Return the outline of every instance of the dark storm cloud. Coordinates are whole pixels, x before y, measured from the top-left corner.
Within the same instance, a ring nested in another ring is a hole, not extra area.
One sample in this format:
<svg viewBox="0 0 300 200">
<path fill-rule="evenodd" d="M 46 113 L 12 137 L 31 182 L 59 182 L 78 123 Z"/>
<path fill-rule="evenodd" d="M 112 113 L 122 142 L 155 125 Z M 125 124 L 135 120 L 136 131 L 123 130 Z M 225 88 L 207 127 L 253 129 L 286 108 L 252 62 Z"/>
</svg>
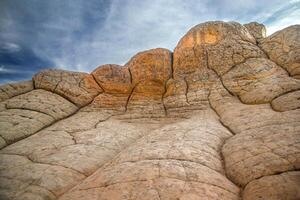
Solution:
<svg viewBox="0 0 300 200">
<path fill-rule="evenodd" d="M 253 21 L 265 22 L 271 32 L 292 24 L 300 23 L 299 0 L 284 1 L 278 0 L 242 0 L 238 1 L 220 0 L 145 0 L 141 1 L 133 0 L 62 0 L 43 1 L 39 0 L 1 0 L 0 5 L 0 82 L 31 78 L 32 74 L 43 68 L 56 67 L 70 70 L 91 71 L 98 65 L 108 63 L 124 64 L 136 52 L 155 47 L 164 47 L 172 50 L 180 38 L 191 27 L 206 20 L 223 20 L 227 21 L 236 20 L 242 23 Z"/>
<path fill-rule="evenodd" d="M 26 48 L 22 48 L 22 47 L 13 43 L 0 43 L 0 83 L 10 81 L 27 80 L 32 78 L 32 74 L 42 69 L 46 66 L 50 67 L 55 64 L 50 61 L 37 57 L 34 52 L 30 49 Z"/>
</svg>

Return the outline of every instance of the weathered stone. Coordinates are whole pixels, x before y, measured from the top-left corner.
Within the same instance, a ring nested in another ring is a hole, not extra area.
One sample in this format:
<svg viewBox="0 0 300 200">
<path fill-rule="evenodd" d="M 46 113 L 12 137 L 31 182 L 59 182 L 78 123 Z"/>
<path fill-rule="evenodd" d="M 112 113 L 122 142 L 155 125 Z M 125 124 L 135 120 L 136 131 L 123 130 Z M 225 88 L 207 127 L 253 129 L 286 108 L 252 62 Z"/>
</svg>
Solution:
<svg viewBox="0 0 300 200">
<path fill-rule="evenodd" d="M 58 95 L 54 93 L 39 89 L 38 89 L 27 93 L 8 100 L 5 102 L 7 110 L 8 109 L 22 109 L 35 111 L 43 113 L 49 115 L 55 119 L 56 120 L 58 120 L 66 117 L 77 111 L 78 108 L 73 104 L 67 100 Z"/>
<path fill-rule="evenodd" d="M 290 200 L 295 199 L 300 199 L 300 172 L 298 171 L 293 171 L 289 172 L 283 173 L 276 175 L 270 176 L 266 176 L 251 182 L 247 185 L 243 193 L 243 199 L 246 200 L 267 199 L 270 200 L 289 199 Z"/>
<path fill-rule="evenodd" d="M 267 128 L 263 127 L 257 128 L 254 130 L 248 130 L 227 140 L 222 150 L 225 160 L 226 171 L 229 178 L 240 185 L 245 185 L 251 181 L 258 178 L 269 175 L 273 175 L 279 172 L 283 172 L 287 171 L 300 169 L 300 123 L 289 126 L 291 127 L 279 124 L 273 124 Z"/>
<path fill-rule="evenodd" d="M 113 65 L 110 64 L 106 65 L 100 66 L 92 72 L 92 74 L 95 78 L 99 85 L 103 88 L 106 93 L 115 93 L 119 94 L 119 93 L 123 94 L 130 93 L 132 89 L 131 82 L 131 76 L 129 71 L 127 67 L 123 67 L 118 65 Z"/>
<path fill-rule="evenodd" d="M 133 57 L 131 59 L 125 66 L 129 68 L 132 78 L 132 82 L 134 86 L 139 83 L 145 81 L 154 81 L 159 82 L 163 85 L 166 83 L 169 78 L 171 78 L 172 72 L 172 68 L 171 64 L 172 60 L 172 55 L 170 51 L 166 49 L 158 48 L 156 49 L 152 49 L 147 51 L 141 52 L 137 54 Z"/>
<path fill-rule="evenodd" d="M 172 56 L 169 50 L 159 48 L 161 49 L 154 49 L 139 53 L 132 58 L 124 67 L 113 65 L 104 65 L 95 70 L 92 74 L 105 91 L 105 94 L 100 94 L 94 101 L 91 106 L 95 108 L 101 108 L 119 111 L 128 111 L 127 118 L 150 117 L 158 117 L 165 116 L 164 106 L 162 100 L 166 82 L 172 77 L 172 68 L 171 64 Z M 158 114 L 154 113 L 161 112 Z"/>
<path fill-rule="evenodd" d="M 192 73 L 205 67 L 213 69 L 217 74 L 221 75 L 230 70 L 233 66 L 245 62 L 246 58 L 261 57 L 265 57 L 265 54 L 256 46 L 256 42 L 252 35 L 248 31 L 245 27 L 237 23 L 233 22 L 226 23 L 224 22 L 214 21 L 216 22 L 207 22 L 193 27 L 179 42 L 174 51 L 174 64 L 173 68 L 174 72 L 174 77 L 184 76 L 186 74 Z"/>
<path fill-rule="evenodd" d="M 85 73 L 75 72 L 66 71 L 57 69 L 48 69 L 50 70 L 45 70 L 38 73 L 33 77 L 34 83 L 36 88 L 44 89 L 58 94 L 69 100 L 78 106 L 81 107 L 91 102 L 95 96 L 97 96 L 102 90 L 91 75 Z"/>
<path fill-rule="evenodd" d="M 23 94 L 30 91 L 34 89 L 33 87 L 33 83 L 30 79 L 30 81 L 26 81 L 15 83 L 8 84 L 2 85 L 0 87 L 0 102 L 10 98 L 18 95 Z"/>
<path fill-rule="evenodd" d="M 211 89 L 214 88 L 217 83 L 219 83 L 217 75 L 211 70 L 207 69 L 206 69 L 202 71 L 202 73 L 199 72 L 191 74 L 185 77 L 186 82 L 188 87 L 187 96 L 188 103 L 195 109 L 201 109 L 199 110 L 205 109 L 210 106 L 209 105 L 208 100 L 208 96 L 210 92 Z"/>
<path fill-rule="evenodd" d="M 83 179 L 85 177 L 77 172 L 73 170 L 66 168 L 58 166 L 54 166 L 45 164 L 35 163 L 23 156 L 15 155 L 8 155 L 0 154 L 0 164 L 1 168 L 0 173 L 1 180 L 0 193 L 3 194 L 2 191 L 6 189 L 6 195 L 3 196 L 7 199 L 17 198 L 23 194 L 30 185 L 37 186 L 46 190 L 46 194 L 53 193 L 56 197 L 64 193 L 68 190 L 73 187 L 75 183 Z M 9 187 L 3 185 L 8 183 Z M 18 180 L 17 182 L 11 180 Z M 13 191 L 10 190 L 13 189 Z"/>
<path fill-rule="evenodd" d="M 218 199 L 239 199 L 239 189 L 224 176 L 220 155 L 218 151 L 223 141 L 232 135 L 217 121 L 217 118 L 212 111 L 204 111 L 189 119 L 173 125 L 172 124 L 159 129 L 144 137 L 117 156 L 112 162 L 101 168 L 91 176 L 68 193 L 64 195 L 61 199 L 80 199 L 86 197 L 97 199 L 132 199 L 132 197 L 139 199 L 179 199 L 201 198 Z M 203 127 L 211 127 L 207 130 Z"/>
<path fill-rule="evenodd" d="M 300 107 L 300 90 L 298 90 L 296 91 L 290 92 L 282 95 L 273 100 L 271 103 L 272 108 L 277 111 L 285 111 L 299 109 Z"/>
<path fill-rule="evenodd" d="M 252 35 L 257 41 L 262 41 L 260 40 L 266 37 L 266 29 L 264 25 L 257 22 L 249 22 L 251 23 L 244 24 L 244 25 Z"/>
<path fill-rule="evenodd" d="M 289 74 L 295 78 L 300 78 L 300 25 L 293 25 L 282 30 L 278 31 L 264 39 L 260 42 L 259 46 L 267 53 L 271 60 L 275 62 L 289 72 Z"/>
<path fill-rule="evenodd" d="M 250 58 L 244 63 L 237 65 L 222 77 L 223 82 L 226 88 L 234 94 L 240 97 L 241 101 L 245 103 L 252 104 L 256 104 L 267 103 L 269 102 L 279 95 L 296 89 L 300 89 L 300 81 L 289 77 L 287 73 L 280 67 L 271 61 L 267 59 L 263 58 Z"/>
<path fill-rule="evenodd" d="M 33 134 L 42 128 L 49 125 L 55 121 L 66 117 L 72 114 L 77 111 L 77 107 L 73 104 L 59 95 L 43 90 L 38 89 L 12 98 L 1 103 L 5 105 L 5 109 L 0 112 L 0 134 L 3 140 L 4 139 L 6 144 L 10 144 L 23 138 Z M 2 141 L 0 147 L 6 146 Z"/>
<path fill-rule="evenodd" d="M 9 110 L 1 111 L 0 114 L 0 128 L 1 126 L 0 133 L 1 137 L 5 140 L 7 144 L 10 144 L 21 139 L 33 134 L 41 129 L 46 126 L 54 122 L 54 118 L 53 117 L 43 113 L 35 111 L 18 109 L 7 109 Z"/>
<path fill-rule="evenodd" d="M 215 85 L 219 83 L 219 79 L 215 72 L 207 68 L 203 68 L 203 69 L 193 73 L 187 75 L 183 78 L 171 79 L 166 86 L 167 90 L 164 96 L 164 101 L 167 112 L 169 116 L 178 117 L 185 117 L 190 115 L 193 111 L 206 109 L 209 107 L 208 96 L 211 89 L 215 87 Z"/>
<path fill-rule="evenodd" d="M 99 85 L 103 88 L 105 92 L 98 95 L 88 107 L 87 105 L 87 109 L 100 110 L 107 112 L 116 113 L 124 112 L 127 110 L 127 106 L 131 92 L 132 93 L 133 88 L 131 82 L 131 75 L 129 71 L 128 67 L 124 67 L 117 65 L 112 65 L 104 65 L 97 68 L 92 74 L 95 78 Z"/>
<path fill-rule="evenodd" d="M 223 88 L 219 90 L 213 90 L 210 95 L 210 101 L 212 106 L 217 112 L 220 116 L 222 123 L 236 134 L 242 134 L 247 131 L 251 131 L 255 132 L 257 128 L 258 129 L 268 129 L 275 125 L 282 125 L 288 127 L 296 127 L 300 125 L 300 110 L 294 110 L 287 112 L 277 112 L 272 109 L 269 104 L 253 105 L 247 105 L 242 103 L 236 98 L 232 96 Z"/>
<path fill-rule="evenodd" d="M 7 147 L 0 151 L 0 177 L 20 180 L 20 177 L 27 177 L 18 182 L 18 186 L 12 185 L 5 191 L 11 195 L 10 199 L 14 197 L 22 198 L 19 194 L 34 195 L 43 199 L 50 192 L 55 194 L 56 196 L 67 189 L 77 184 L 85 177 L 91 174 L 118 153 L 139 138 L 146 134 L 155 127 L 149 124 L 143 125 L 132 123 L 118 121 L 113 119 L 108 119 L 109 115 L 94 111 L 92 112 L 80 111 L 74 115 L 55 124 L 41 131 L 34 135 Z M 49 178 L 48 182 L 43 182 L 42 188 L 47 190 L 36 193 L 27 191 L 27 187 L 32 181 L 36 181 L 43 178 L 45 181 Z M 0 188 L 0 194 L 4 193 L 1 186 Z M 56 170 L 44 170 L 50 167 Z M 57 191 L 49 188 L 61 189 Z"/>
<path fill-rule="evenodd" d="M 273 51 L 284 64 L 297 63 L 297 26 L 275 34 L 277 50 L 269 47 L 270 60 L 258 45 L 272 44 L 274 37 L 263 38 L 264 25 L 256 23 L 250 23 L 243 26 L 234 22 L 207 22 L 194 27 L 182 38 L 175 49 L 174 55 L 167 49 L 154 49 L 138 53 L 125 66 L 111 65 L 100 66 L 90 74 L 57 70 L 46 70 L 34 75 L 35 90 L 22 94 L 17 92 L 0 103 L 0 148 L 5 147 L 0 152 L 0 199 L 61 200 L 77 199 L 122 200 L 140 199 L 149 200 L 178 199 L 182 200 L 199 199 L 299 199 L 300 137 L 299 80 L 289 76 L 287 68 L 270 56 Z"/>
<path fill-rule="evenodd" d="M 163 96 L 165 91 L 165 87 L 160 82 L 150 81 L 144 81 L 139 83 L 134 87 L 133 91 L 128 100 L 128 105 L 127 103 L 126 110 L 129 112 L 126 114 L 126 118 L 148 118 L 165 117 L 166 113 L 166 110 L 163 103 Z"/>
<path fill-rule="evenodd" d="M 226 173 L 231 180 L 240 185 L 244 186 L 253 180 L 264 176 L 273 175 L 279 172 L 283 172 L 291 170 L 296 170 L 300 168 L 299 162 L 300 148 L 299 144 L 300 134 L 300 110 L 293 110 L 282 113 L 276 112 L 268 105 L 264 104 L 260 105 L 246 105 L 233 98 L 226 92 L 222 90 L 218 92 L 214 91 L 210 96 L 211 104 L 216 110 L 220 114 L 222 123 L 235 133 L 237 134 L 226 141 L 222 149 L 225 162 Z"/>
<path fill-rule="evenodd" d="M 167 90 L 165 94 L 164 95 L 163 99 L 165 107 L 168 113 L 168 115 L 174 116 L 181 115 L 187 111 L 187 112 L 191 110 L 188 102 L 187 95 L 188 90 L 188 86 L 185 80 L 186 79 L 182 79 L 174 80 L 176 79 L 171 79 L 167 82 L 166 86 Z"/>
<path fill-rule="evenodd" d="M 119 113 L 121 112 L 122 113 L 126 111 L 129 98 L 130 94 L 116 93 L 117 94 L 111 93 L 113 94 L 105 93 L 101 93 L 101 94 L 94 98 L 93 102 L 83 109 L 90 110 L 101 110 L 104 112 Z"/>
<path fill-rule="evenodd" d="M 4 138 L 1 136 L 0 139 L 0 149 L 6 146 L 7 144 Z"/>
</svg>

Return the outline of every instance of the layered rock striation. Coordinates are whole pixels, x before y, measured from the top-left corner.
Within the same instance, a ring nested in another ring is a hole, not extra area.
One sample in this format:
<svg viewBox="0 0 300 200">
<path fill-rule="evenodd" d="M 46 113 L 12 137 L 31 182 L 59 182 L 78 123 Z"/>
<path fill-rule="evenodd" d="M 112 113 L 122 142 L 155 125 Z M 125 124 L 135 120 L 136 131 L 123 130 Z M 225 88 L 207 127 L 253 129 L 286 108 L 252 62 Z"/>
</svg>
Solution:
<svg viewBox="0 0 300 200">
<path fill-rule="evenodd" d="M 34 75 L 32 81 L 28 81 L 0 86 L 0 169 L 0 199 L 32 200 L 36 199 L 65 200 L 89 199 L 110 200 L 152 199 L 163 200 L 226 199 L 230 200 L 239 199 L 251 200 L 260 199 L 300 199 L 300 82 L 299 77 L 300 55 L 300 25 L 294 25 L 279 31 L 267 37 L 264 25 L 254 22 L 243 25 L 236 22 L 213 21 L 200 24 L 188 31 L 179 42 L 173 52 L 162 48 L 148 50 L 135 55 L 123 66 L 108 64 L 100 66 L 91 73 L 72 72 L 56 69 L 45 70 Z"/>
</svg>

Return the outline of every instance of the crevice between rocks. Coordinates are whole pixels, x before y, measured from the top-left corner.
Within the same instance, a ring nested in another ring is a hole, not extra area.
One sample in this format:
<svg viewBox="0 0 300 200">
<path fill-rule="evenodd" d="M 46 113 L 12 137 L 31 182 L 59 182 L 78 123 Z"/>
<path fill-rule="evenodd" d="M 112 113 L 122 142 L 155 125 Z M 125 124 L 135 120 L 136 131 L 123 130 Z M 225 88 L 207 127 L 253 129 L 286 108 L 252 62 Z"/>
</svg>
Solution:
<svg viewBox="0 0 300 200">
<path fill-rule="evenodd" d="M 125 106 L 125 114 L 127 112 L 129 103 L 132 96 L 137 85 L 137 83 L 131 90 L 127 98 Z"/>
<path fill-rule="evenodd" d="M 278 63 L 276 62 L 272 59 L 271 59 L 269 55 L 261 46 L 263 42 L 263 40 L 264 40 L 269 37 L 269 36 L 264 38 L 260 41 L 258 41 L 256 46 L 266 55 L 267 59 L 273 62 L 284 70 L 286 71 L 289 76 L 289 77 L 293 78 L 293 77 L 287 69 Z M 284 41 L 283 38 L 282 41 Z"/>
<path fill-rule="evenodd" d="M 168 115 L 168 112 L 166 106 L 164 102 L 164 97 L 167 92 L 167 84 L 168 80 L 171 80 L 169 79 L 166 81 L 164 83 L 164 92 L 161 97 L 162 107 L 163 105 L 165 117 L 169 116 Z"/>
<path fill-rule="evenodd" d="M 213 106 L 211 102 L 211 90 L 209 90 L 208 98 L 208 102 L 211 109 L 215 112 L 219 119 L 218 120 L 223 127 L 229 131 L 232 135 L 233 136 L 226 138 L 228 139 L 223 140 L 223 143 L 221 144 L 220 151 L 220 156 L 222 160 L 222 164 L 224 171 L 224 173 L 225 177 L 238 187 L 241 189 L 239 195 L 239 196 L 242 200 L 242 188 L 233 181 L 230 178 L 227 173 L 226 168 L 225 162 L 225 158 L 222 151 L 223 147 L 227 140 L 236 135 L 232 129 L 228 126 L 223 123 L 222 120 L 221 116 Z"/>
<path fill-rule="evenodd" d="M 299 171 L 300 171 L 300 169 L 292 169 L 284 171 L 283 171 L 267 175 L 264 175 L 253 179 L 246 184 L 242 187 L 240 187 L 244 190 L 248 185 L 249 184 L 254 181 L 256 181 L 264 177 L 269 177 L 279 175 L 290 172 Z"/>
<path fill-rule="evenodd" d="M 188 99 L 189 85 L 187 79 L 186 81 L 186 77 L 183 78 L 183 79 L 185 83 L 186 87 L 185 96 L 187 104 L 190 105 L 189 99 Z"/>
<path fill-rule="evenodd" d="M 102 93 L 106 92 L 102 85 L 97 81 L 96 80 L 96 79 L 93 73 L 90 74 L 90 75 L 93 79 L 96 84 L 102 89 L 102 92 L 99 92 L 94 98 L 98 95 Z"/>
</svg>

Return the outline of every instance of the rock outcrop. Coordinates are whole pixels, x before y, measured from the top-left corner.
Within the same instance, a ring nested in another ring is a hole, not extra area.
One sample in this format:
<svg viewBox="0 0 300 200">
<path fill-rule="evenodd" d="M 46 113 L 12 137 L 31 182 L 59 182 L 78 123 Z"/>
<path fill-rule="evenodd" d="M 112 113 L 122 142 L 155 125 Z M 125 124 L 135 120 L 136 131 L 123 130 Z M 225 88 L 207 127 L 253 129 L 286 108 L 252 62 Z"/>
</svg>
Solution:
<svg viewBox="0 0 300 200">
<path fill-rule="evenodd" d="M 23 82 L 8 84 L 0 86 L 0 102 L 18 95 L 26 93 L 34 89 L 32 81 L 23 81 Z"/>
<path fill-rule="evenodd" d="M 277 32 L 267 38 L 264 25 L 254 22 L 243 25 L 236 22 L 224 22 L 216 21 L 203 23 L 194 27 L 180 40 L 173 53 L 167 49 L 157 48 L 138 53 L 123 66 L 108 64 L 100 66 L 91 73 L 72 72 L 56 69 L 45 70 L 34 75 L 33 80 L 0 86 L 0 169 L 0 199 L 35 200 L 75 200 L 84 199 L 117 200 L 146 199 L 169 200 L 220 199 L 237 200 L 274 199 L 300 199 L 300 99 L 299 60 L 300 32 L 298 24 Z"/>
<path fill-rule="evenodd" d="M 292 77 L 300 79 L 300 25 L 294 25 L 277 32 L 270 36 L 262 40 L 258 45 L 267 53 L 271 60 L 275 62 L 283 68 L 287 70 Z"/>
</svg>

